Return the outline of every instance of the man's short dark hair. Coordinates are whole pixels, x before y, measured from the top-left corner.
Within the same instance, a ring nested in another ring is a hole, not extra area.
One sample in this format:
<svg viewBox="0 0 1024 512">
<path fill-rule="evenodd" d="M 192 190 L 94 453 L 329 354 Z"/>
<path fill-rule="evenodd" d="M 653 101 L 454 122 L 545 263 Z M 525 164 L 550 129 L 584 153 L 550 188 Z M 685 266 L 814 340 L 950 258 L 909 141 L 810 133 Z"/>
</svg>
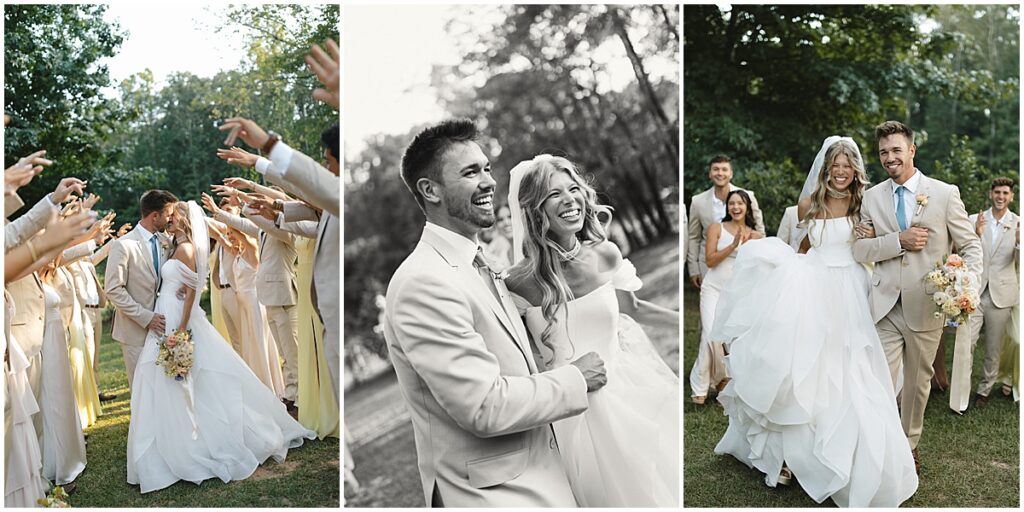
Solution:
<svg viewBox="0 0 1024 512">
<path fill-rule="evenodd" d="M 994 190 L 998 187 L 1004 186 L 1009 187 L 1012 193 L 1014 186 L 1014 182 L 1011 178 L 1007 177 L 996 177 L 992 182 L 990 190 Z"/>
<path fill-rule="evenodd" d="M 340 132 L 339 123 L 335 123 L 335 124 L 322 132 L 320 136 L 321 144 L 330 151 L 331 155 L 336 159 L 340 158 L 339 148 L 340 144 Z"/>
<path fill-rule="evenodd" d="M 153 189 L 145 192 L 140 199 L 140 213 L 143 218 L 154 212 L 159 212 L 163 210 L 167 204 L 178 202 L 178 198 L 171 193 L 165 190 Z"/>
<path fill-rule="evenodd" d="M 421 208 L 425 207 L 424 200 L 417 190 L 416 183 L 423 177 L 436 181 L 440 181 L 441 177 L 440 159 L 451 146 L 457 143 L 475 141 L 479 135 L 477 127 L 470 119 L 453 119 L 428 127 L 420 132 L 407 147 L 402 158 L 401 171 L 402 178 Z"/>
<path fill-rule="evenodd" d="M 880 141 L 884 138 L 896 134 L 900 134 L 905 136 L 910 145 L 915 145 L 915 136 L 914 131 L 899 121 L 891 121 L 886 121 L 876 126 L 875 131 L 876 143 Z"/>
<path fill-rule="evenodd" d="M 713 165 L 717 163 L 730 163 L 731 167 L 731 159 L 727 156 L 723 154 L 720 154 L 715 156 L 711 159 L 709 165 L 709 169 Z"/>
</svg>

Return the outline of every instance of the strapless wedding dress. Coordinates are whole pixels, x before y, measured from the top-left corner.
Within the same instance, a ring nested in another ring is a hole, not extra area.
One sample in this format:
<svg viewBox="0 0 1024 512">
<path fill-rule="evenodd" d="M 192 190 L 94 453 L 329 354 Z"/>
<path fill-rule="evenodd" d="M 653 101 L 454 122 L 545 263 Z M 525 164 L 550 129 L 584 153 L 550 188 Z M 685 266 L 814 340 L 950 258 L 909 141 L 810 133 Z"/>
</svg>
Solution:
<svg viewBox="0 0 1024 512">
<path fill-rule="evenodd" d="M 628 316 L 619 313 L 616 289 L 635 291 L 642 285 L 631 262 L 625 259 L 611 280 L 589 293 L 568 302 L 557 314 L 557 323 L 550 342 L 555 352 L 539 340 L 547 325 L 540 307 L 530 307 L 520 298 L 515 299 L 525 313 L 527 326 L 544 363 L 550 368 L 564 366 L 587 352 L 596 351 L 605 363 L 608 377 L 607 386 L 588 395 L 589 407 L 583 414 L 552 423 L 559 451 L 574 495 L 581 507 L 679 507 L 679 397 L 678 378 L 656 352 L 639 325 Z"/>
<path fill-rule="evenodd" d="M 156 364 L 158 337 L 150 331 L 140 356 L 132 387 L 131 414 L 127 448 L 127 482 L 139 485 L 142 493 L 162 489 L 182 479 L 198 484 L 205 479 L 218 478 L 224 482 L 248 478 L 265 459 L 284 460 L 288 450 L 301 445 L 304 439 L 314 439 L 315 433 L 304 428 L 288 414 L 285 407 L 270 389 L 260 381 L 209 321 L 200 306 L 197 295 L 188 326 L 192 333 L 194 343 L 193 366 L 186 381 L 177 381 L 165 375 L 164 369 Z M 184 303 L 175 294 L 182 284 L 196 288 L 198 276 L 180 261 L 171 259 L 161 267 L 162 284 L 154 311 L 165 316 L 168 332 L 178 327 Z"/>
<path fill-rule="evenodd" d="M 808 231 L 812 247 L 806 255 L 796 254 L 792 248 L 775 237 L 747 242 L 740 249 L 732 274 L 719 302 L 711 338 L 728 343 L 726 362 L 732 380 L 718 398 L 730 420 L 728 428 L 714 452 L 729 455 L 765 473 L 767 484 L 775 487 L 783 463 L 787 464 L 803 489 L 818 503 L 830 497 L 841 507 L 895 507 L 913 495 L 919 485 L 910 447 L 900 422 L 889 370 L 868 307 L 869 281 L 867 271 L 852 256 L 853 228 L 849 218 L 813 220 Z"/>
</svg>

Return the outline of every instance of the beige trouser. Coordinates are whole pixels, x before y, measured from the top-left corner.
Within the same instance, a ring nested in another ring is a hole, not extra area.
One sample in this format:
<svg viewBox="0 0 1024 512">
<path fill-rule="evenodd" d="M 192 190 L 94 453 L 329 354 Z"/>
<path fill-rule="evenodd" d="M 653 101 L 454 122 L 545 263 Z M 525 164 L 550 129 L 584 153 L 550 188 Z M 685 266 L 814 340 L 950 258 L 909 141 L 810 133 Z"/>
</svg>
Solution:
<svg viewBox="0 0 1024 512">
<path fill-rule="evenodd" d="M 221 307 L 223 314 L 223 319 L 230 339 L 228 340 L 236 353 L 241 354 L 241 336 L 238 329 L 238 305 L 234 289 L 230 287 L 220 289 Z"/>
<path fill-rule="evenodd" d="M 134 374 L 139 357 L 143 349 L 143 345 L 134 346 L 121 343 L 121 348 L 128 380 L 129 390 L 133 386 Z"/>
<path fill-rule="evenodd" d="M 298 355 L 297 332 L 297 306 L 266 306 L 267 319 L 280 354 L 284 358 L 283 375 L 285 386 L 284 399 L 294 401 L 297 397 L 297 388 L 298 378 L 297 371 Z"/>
<path fill-rule="evenodd" d="M 899 368 L 903 368 L 903 388 L 900 401 L 901 423 L 912 448 L 917 448 L 923 429 L 924 414 L 931 388 L 931 379 L 934 372 L 933 363 L 942 333 L 942 328 L 919 332 L 911 330 L 907 325 L 902 309 L 901 298 L 886 316 L 875 325 L 889 366 L 894 389 L 896 385 Z"/>
<path fill-rule="evenodd" d="M 985 355 L 981 379 L 977 388 L 977 394 L 988 396 L 996 380 L 1000 361 L 1003 338 L 1011 315 L 1011 308 L 998 308 L 992 301 L 988 288 L 982 293 L 980 306 L 971 317 L 971 351 L 972 357 L 981 332 L 983 323 L 985 332 Z"/>
</svg>

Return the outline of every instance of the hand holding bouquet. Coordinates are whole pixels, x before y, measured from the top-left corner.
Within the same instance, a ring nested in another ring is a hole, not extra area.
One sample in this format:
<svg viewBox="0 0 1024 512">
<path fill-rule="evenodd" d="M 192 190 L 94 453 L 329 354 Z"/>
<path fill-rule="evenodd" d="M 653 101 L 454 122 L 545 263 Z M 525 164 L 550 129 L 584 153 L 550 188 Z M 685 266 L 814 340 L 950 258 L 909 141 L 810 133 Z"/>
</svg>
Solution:
<svg viewBox="0 0 1024 512">
<path fill-rule="evenodd" d="M 194 349 L 191 330 L 182 331 L 177 329 L 159 339 L 159 353 L 155 364 L 163 367 L 167 376 L 172 377 L 177 381 L 182 381 L 187 377 L 193 364 L 193 353 Z"/>
</svg>

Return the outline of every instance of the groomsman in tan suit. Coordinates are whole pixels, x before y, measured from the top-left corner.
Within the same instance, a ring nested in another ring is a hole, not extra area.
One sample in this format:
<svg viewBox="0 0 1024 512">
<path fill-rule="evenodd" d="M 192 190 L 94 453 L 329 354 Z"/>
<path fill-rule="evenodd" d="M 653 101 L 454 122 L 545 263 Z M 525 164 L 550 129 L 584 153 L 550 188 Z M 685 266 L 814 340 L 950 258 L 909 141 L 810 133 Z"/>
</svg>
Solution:
<svg viewBox="0 0 1024 512">
<path fill-rule="evenodd" d="M 971 317 L 972 343 L 972 355 L 983 325 L 985 329 L 985 356 L 982 377 L 977 387 L 975 405 L 979 407 L 986 405 L 991 390 L 996 380 L 1004 333 L 1011 314 L 1011 308 L 1019 303 L 1019 217 L 1008 209 L 1014 198 L 1013 179 L 1002 177 L 995 179 L 991 185 L 989 197 L 992 203 L 992 208 L 970 217 L 977 235 L 981 238 L 984 257 L 981 278 L 981 305 Z"/>
<path fill-rule="evenodd" d="M 981 244 L 970 223 L 957 187 L 925 176 L 913 166 L 916 150 L 913 131 L 898 121 L 888 121 L 875 128 L 880 161 L 890 178 L 866 191 L 861 208 L 861 223 L 853 249 L 856 261 L 876 263 L 871 278 L 870 308 L 890 369 L 895 388 L 899 368 L 903 368 L 903 387 L 900 408 L 902 425 L 912 448 L 916 467 L 921 467 L 917 447 L 920 440 L 933 370 L 933 363 L 945 320 L 933 314 L 937 311 L 930 296 L 934 291 L 925 285 L 924 276 L 948 254 L 951 243 L 955 243 L 970 272 L 977 276 L 982 271 L 982 251 Z M 874 234 L 864 238 L 863 229 L 873 229 Z"/>
<path fill-rule="evenodd" d="M 111 336 L 121 344 L 122 353 L 130 387 L 133 382 L 135 368 L 148 332 L 152 331 L 161 335 L 165 333 L 165 317 L 153 311 L 161 282 L 160 267 L 169 257 L 171 241 L 163 232 L 170 221 L 174 206 L 178 200 L 172 193 L 162 190 L 148 190 L 140 199 L 140 219 L 134 229 L 124 236 L 113 242 L 105 271 L 105 290 L 107 298 L 116 308 Z"/>
<path fill-rule="evenodd" d="M 402 163 L 402 177 L 427 219 L 420 242 L 392 276 L 386 295 L 384 334 L 398 382 L 412 418 L 422 488 L 426 505 L 454 507 L 573 507 L 577 505 L 569 486 L 550 423 L 585 411 L 589 405 L 587 392 L 605 385 L 603 363 L 595 353 L 589 353 L 570 364 L 540 373 L 534 361 L 527 333 L 503 280 L 496 279 L 482 260 L 477 232 L 494 224 L 493 196 L 496 189 L 487 157 L 476 142 L 477 130 L 470 120 L 447 121 L 423 130 L 406 149 Z"/>
<path fill-rule="evenodd" d="M 708 228 L 713 224 L 722 222 L 726 214 L 725 199 L 732 190 L 744 190 L 749 194 L 757 232 L 765 234 L 763 216 L 753 192 L 739 187 L 731 183 L 733 172 L 729 156 L 717 155 L 711 161 L 708 175 L 713 183 L 713 187 L 692 197 L 689 214 L 688 237 L 688 246 L 686 250 L 686 259 L 691 283 L 698 288 L 708 268 L 705 262 L 705 248 Z"/>
</svg>

